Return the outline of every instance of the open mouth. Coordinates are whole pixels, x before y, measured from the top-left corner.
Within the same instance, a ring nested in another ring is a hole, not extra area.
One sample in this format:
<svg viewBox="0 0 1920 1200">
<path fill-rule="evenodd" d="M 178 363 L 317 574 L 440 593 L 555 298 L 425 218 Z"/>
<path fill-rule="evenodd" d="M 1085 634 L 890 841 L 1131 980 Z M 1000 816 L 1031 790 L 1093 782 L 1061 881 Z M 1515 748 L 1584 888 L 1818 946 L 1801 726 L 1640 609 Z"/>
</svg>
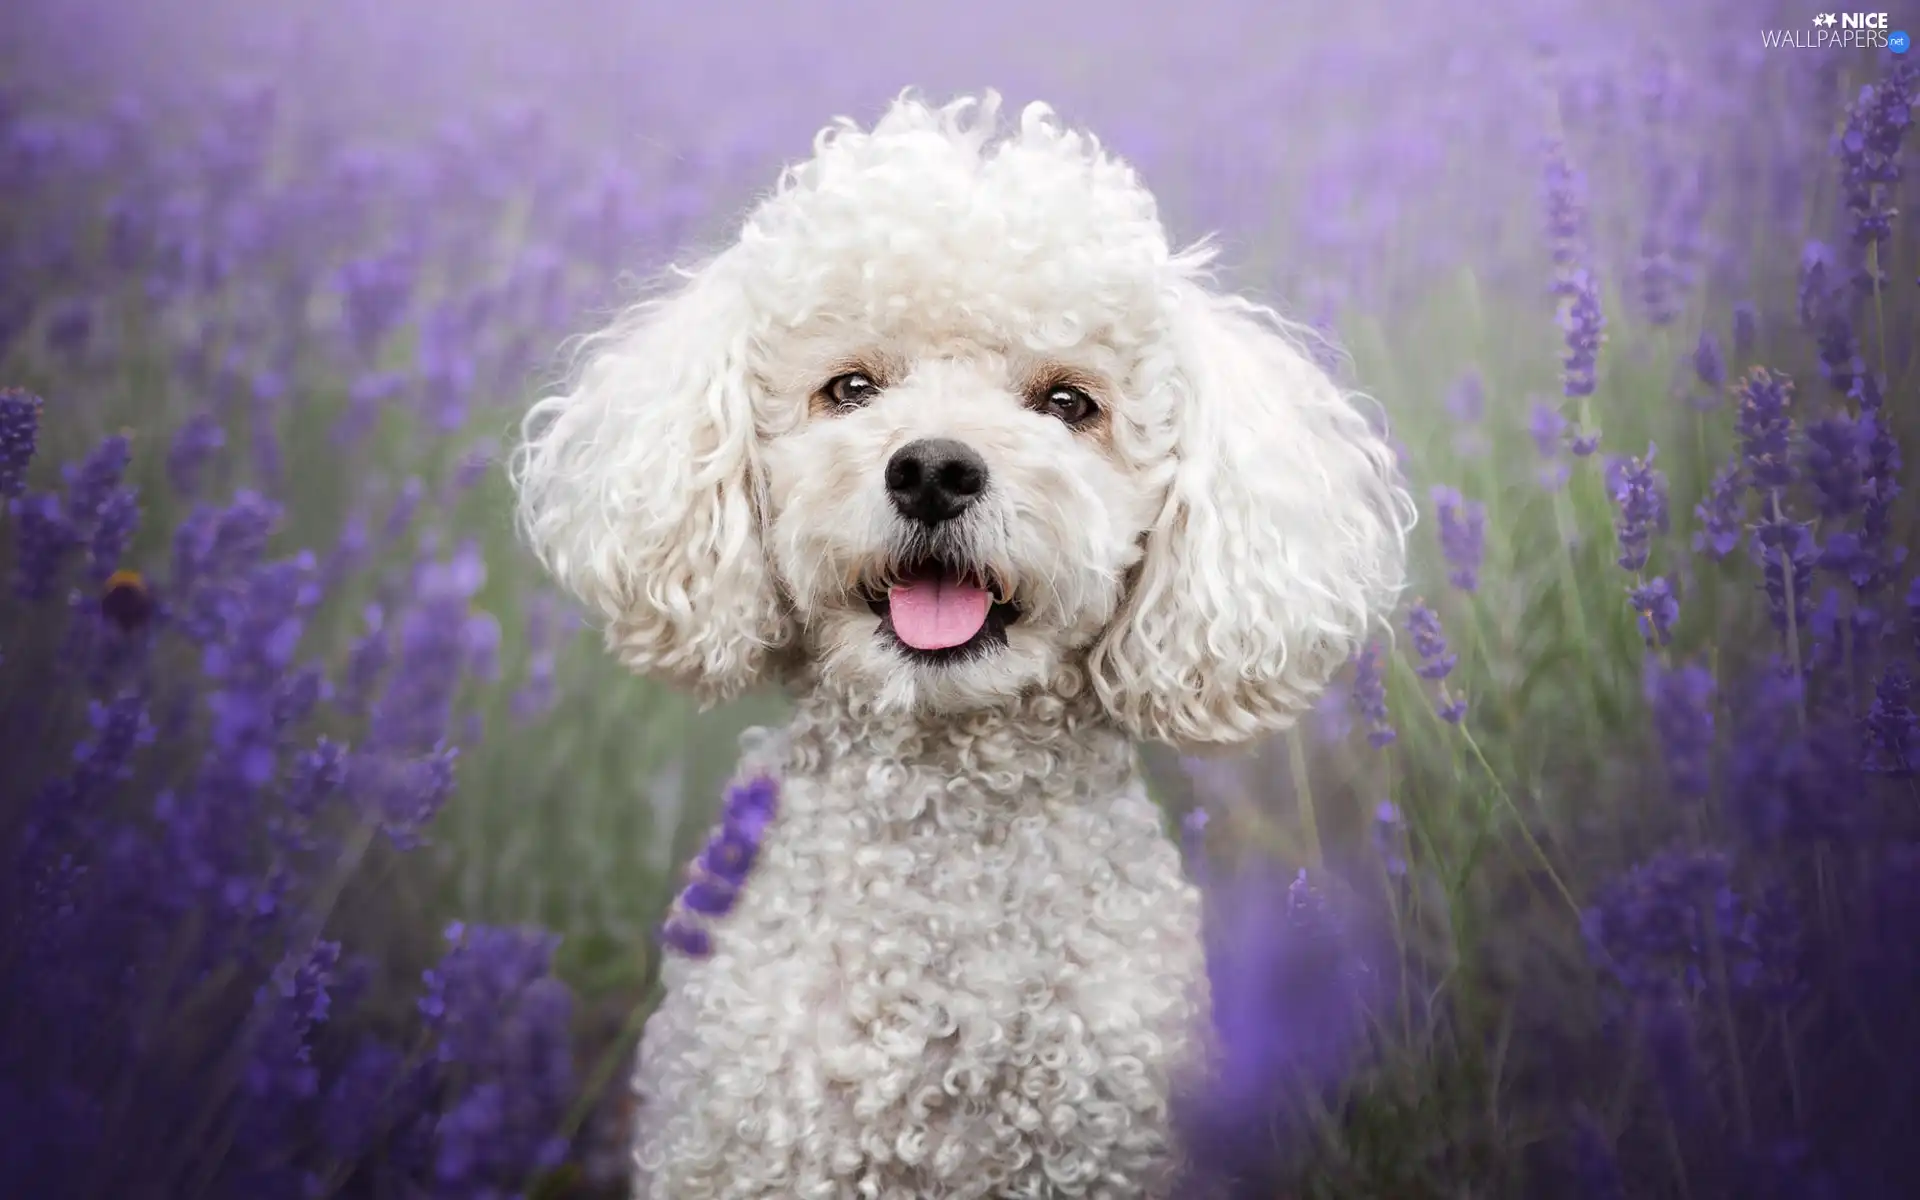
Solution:
<svg viewBox="0 0 1920 1200">
<path fill-rule="evenodd" d="M 966 661 L 1006 644 L 1008 626 L 1019 619 L 1020 609 L 980 572 L 963 570 L 936 560 L 928 560 L 900 570 L 886 592 L 870 591 L 865 595 L 868 605 L 881 619 L 879 635 L 892 641 L 900 652 L 916 661 L 940 666 Z"/>
</svg>

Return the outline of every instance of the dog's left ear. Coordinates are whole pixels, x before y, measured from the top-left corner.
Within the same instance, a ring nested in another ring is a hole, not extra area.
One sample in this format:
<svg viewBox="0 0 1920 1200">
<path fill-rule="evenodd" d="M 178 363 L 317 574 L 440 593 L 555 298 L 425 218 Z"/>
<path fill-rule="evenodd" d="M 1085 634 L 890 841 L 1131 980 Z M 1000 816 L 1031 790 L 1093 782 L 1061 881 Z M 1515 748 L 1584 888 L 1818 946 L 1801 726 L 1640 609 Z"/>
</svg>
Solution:
<svg viewBox="0 0 1920 1200">
<path fill-rule="evenodd" d="M 1172 299 L 1172 362 L 1150 386 L 1164 390 L 1173 425 L 1173 459 L 1166 498 L 1145 542 L 1144 557 L 1121 610 L 1089 659 L 1093 685 L 1109 710 L 1133 735 L 1195 749 L 1241 745 L 1290 725 L 1395 603 L 1404 573 L 1405 537 L 1414 513 L 1387 442 L 1302 347 L 1302 336 L 1268 310 L 1182 279 Z"/>
</svg>

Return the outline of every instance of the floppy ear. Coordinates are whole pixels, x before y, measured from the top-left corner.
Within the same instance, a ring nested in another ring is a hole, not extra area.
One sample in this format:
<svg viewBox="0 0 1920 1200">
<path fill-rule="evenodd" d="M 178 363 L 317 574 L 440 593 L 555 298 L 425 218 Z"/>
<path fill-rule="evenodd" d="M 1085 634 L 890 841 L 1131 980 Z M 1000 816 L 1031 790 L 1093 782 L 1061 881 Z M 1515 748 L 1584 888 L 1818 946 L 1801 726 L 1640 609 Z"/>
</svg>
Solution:
<svg viewBox="0 0 1920 1200">
<path fill-rule="evenodd" d="M 1134 735 L 1192 748 L 1235 746 L 1288 727 L 1396 601 L 1404 570 L 1405 539 L 1414 511 L 1385 440 L 1302 348 L 1302 336 L 1270 311 L 1182 280 L 1172 301 L 1172 362 L 1157 382 L 1171 408 L 1173 443 L 1169 488 L 1122 609 L 1089 659 L 1093 683 L 1107 709 Z"/>
<path fill-rule="evenodd" d="M 753 683 L 790 626 L 762 551 L 760 478 L 754 414 L 757 388 L 748 365 L 754 329 L 750 302 L 724 271 L 724 258 L 687 278 L 676 290 L 632 309 L 585 345 L 581 368 L 571 391 L 539 401 L 527 416 L 513 466 L 520 527 L 556 580 L 605 617 L 608 648 L 630 669 L 691 689 L 706 703 L 732 697 Z"/>
</svg>

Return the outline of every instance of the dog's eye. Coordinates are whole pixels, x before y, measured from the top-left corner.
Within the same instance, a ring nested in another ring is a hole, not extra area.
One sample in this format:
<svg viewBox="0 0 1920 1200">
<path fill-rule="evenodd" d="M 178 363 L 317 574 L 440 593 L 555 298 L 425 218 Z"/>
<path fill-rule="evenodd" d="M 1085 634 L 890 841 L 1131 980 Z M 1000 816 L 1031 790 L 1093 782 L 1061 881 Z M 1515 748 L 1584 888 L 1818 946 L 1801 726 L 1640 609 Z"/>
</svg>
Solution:
<svg viewBox="0 0 1920 1200">
<path fill-rule="evenodd" d="M 871 401 L 879 390 L 877 384 L 867 375 L 857 372 L 852 372 L 833 377 L 822 389 L 822 395 L 836 407 L 851 409 L 860 407 Z"/>
<path fill-rule="evenodd" d="M 1098 407 L 1089 395 L 1080 388 L 1068 385 L 1057 385 L 1046 392 L 1043 398 L 1044 411 L 1071 426 L 1080 426 L 1099 413 Z"/>
</svg>

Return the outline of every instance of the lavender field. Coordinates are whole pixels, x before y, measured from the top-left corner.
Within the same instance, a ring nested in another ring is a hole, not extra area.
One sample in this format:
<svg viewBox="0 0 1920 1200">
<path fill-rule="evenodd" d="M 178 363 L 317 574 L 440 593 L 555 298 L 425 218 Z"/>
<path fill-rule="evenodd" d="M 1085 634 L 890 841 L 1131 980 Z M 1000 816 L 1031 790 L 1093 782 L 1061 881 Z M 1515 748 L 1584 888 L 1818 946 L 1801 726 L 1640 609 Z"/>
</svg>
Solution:
<svg viewBox="0 0 1920 1200">
<path fill-rule="evenodd" d="M 0 15 L 0 868 L 0 1191 L 33 1198 L 618 1197 L 628 1063 L 654 988 L 657 925 L 712 820 L 741 728 L 779 715 L 774 695 L 707 712 L 619 671 L 515 539 L 503 461 L 528 403 L 565 368 L 564 352 L 653 273 L 713 246 L 834 115 L 870 120 L 905 86 L 1047 101 L 1138 167 L 1178 241 L 1216 234 L 1232 281 L 1334 336 L 1343 381 L 1381 401 L 1421 511 L 1404 609 L 1298 729 L 1238 760 L 1149 760 L 1209 903 L 1217 1023 L 1232 1065 L 1179 1114 L 1200 1161 L 1237 1198 L 1885 1198 L 1914 1195 L 1920 1164 L 1920 583 L 1914 573 L 1920 398 L 1920 55 L 1883 46 L 1765 47 L 1767 31 L 1814 32 L 1814 12 L 1783 3 L 1184 3 L 1147 16 L 1096 3 L 707 5 L 404 0 L 246 6 L 226 0 L 26 0 Z"/>
</svg>

